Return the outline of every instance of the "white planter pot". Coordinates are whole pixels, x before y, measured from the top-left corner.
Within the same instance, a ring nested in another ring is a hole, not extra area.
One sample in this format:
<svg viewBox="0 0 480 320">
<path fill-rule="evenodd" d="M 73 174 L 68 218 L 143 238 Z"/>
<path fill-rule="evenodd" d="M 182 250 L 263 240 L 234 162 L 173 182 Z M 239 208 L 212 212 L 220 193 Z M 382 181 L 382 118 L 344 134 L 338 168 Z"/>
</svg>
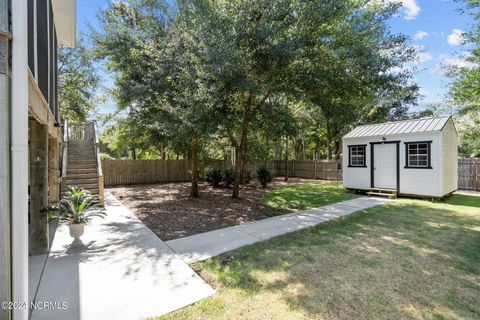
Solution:
<svg viewBox="0 0 480 320">
<path fill-rule="evenodd" d="M 80 238 L 84 233 L 84 230 L 85 224 L 83 223 L 79 224 L 70 224 L 69 226 L 70 234 L 74 239 L 73 243 L 72 241 L 72 246 L 81 245 L 83 244 Z"/>
</svg>

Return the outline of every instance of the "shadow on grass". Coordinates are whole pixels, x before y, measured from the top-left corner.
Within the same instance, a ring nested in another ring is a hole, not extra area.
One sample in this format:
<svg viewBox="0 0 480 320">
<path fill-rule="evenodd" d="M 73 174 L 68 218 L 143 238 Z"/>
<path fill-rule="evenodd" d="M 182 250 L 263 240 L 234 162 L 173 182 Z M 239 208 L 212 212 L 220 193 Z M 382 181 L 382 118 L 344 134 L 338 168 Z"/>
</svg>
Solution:
<svg viewBox="0 0 480 320">
<path fill-rule="evenodd" d="M 199 265 L 207 272 L 214 272 L 223 290 L 239 289 L 248 297 L 271 293 L 289 306 L 290 310 L 298 311 L 312 318 L 322 317 L 333 318 L 456 318 L 475 319 L 480 313 L 480 212 L 480 198 L 456 195 L 444 202 L 434 202 L 415 200 L 399 200 L 390 204 L 369 209 L 302 231 L 279 237 L 259 244 L 246 247 L 205 262 Z M 287 319 L 288 315 L 275 315 Z M 272 275 L 282 275 L 279 280 Z M 242 304 L 241 300 L 231 304 Z"/>
</svg>

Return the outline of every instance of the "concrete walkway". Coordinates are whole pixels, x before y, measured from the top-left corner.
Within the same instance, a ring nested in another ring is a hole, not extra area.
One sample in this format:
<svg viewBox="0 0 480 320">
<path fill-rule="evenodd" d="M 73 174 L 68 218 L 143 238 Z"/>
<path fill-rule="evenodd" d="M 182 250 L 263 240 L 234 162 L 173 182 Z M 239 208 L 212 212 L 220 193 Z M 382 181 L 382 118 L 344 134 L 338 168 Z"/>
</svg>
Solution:
<svg viewBox="0 0 480 320">
<path fill-rule="evenodd" d="M 173 240 L 167 241 L 166 244 L 172 248 L 185 262 L 190 263 L 204 260 L 220 254 L 226 252 L 236 249 L 243 246 L 309 227 L 361 210 L 376 206 L 387 202 L 387 199 L 361 197 L 355 199 L 301 212 L 297 212 L 244 224 Z"/>
<path fill-rule="evenodd" d="M 465 195 L 469 196 L 473 196 L 480 197 L 480 191 L 466 190 L 458 190 L 454 192 L 454 194 Z"/>
<path fill-rule="evenodd" d="M 183 307 L 213 294 L 214 290 L 206 283 L 162 241 L 117 200 L 110 194 L 106 194 L 107 217 L 103 220 L 96 219 L 87 227 L 83 237 L 84 247 L 68 248 L 72 240 L 67 225 L 61 224 L 57 229 L 35 299 L 36 302 L 56 302 L 58 306 L 51 306 L 43 310 L 32 310 L 31 320 L 49 319 L 75 320 L 80 319 L 97 320 L 112 319 L 116 320 L 127 319 L 138 319 L 153 316 L 159 316 Z"/>
</svg>

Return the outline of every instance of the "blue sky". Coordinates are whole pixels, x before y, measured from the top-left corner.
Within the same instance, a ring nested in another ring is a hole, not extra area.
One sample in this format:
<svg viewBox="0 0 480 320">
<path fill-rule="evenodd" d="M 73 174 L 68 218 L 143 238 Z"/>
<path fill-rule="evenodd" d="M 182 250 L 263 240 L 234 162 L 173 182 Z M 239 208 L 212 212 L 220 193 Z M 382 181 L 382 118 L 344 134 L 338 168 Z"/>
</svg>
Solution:
<svg viewBox="0 0 480 320">
<path fill-rule="evenodd" d="M 415 79 L 421 88 L 422 97 L 419 104 L 420 110 L 430 103 L 442 103 L 448 90 L 448 78 L 443 75 L 443 66 L 462 63 L 461 55 L 465 50 L 460 43 L 462 31 L 469 30 L 472 20 L 467 14 L 458 12 L 462 5 L 452 0 L 399 0 L 402 4 L 402 8 L 397 16 L 391 19 L 390 23 L 393 32 L 402 33 L 410 37 L 410 43 L 422 50 L 419 60 L 415 64 L 417 68 Z M 77 5 L 77 19 L 79 31 L 87 33 L 86 23 L 97 25 L 96 12 L 106 6 L 109 0 L 78 0 Z M 115 111 L 115 105 L 109 100 L 99 108 L 100 113 L 105 113 Z M 112 80 L 107 74 L 102 73 L 103 83 L 106 87 L 111 86 Z"/>
</svg>

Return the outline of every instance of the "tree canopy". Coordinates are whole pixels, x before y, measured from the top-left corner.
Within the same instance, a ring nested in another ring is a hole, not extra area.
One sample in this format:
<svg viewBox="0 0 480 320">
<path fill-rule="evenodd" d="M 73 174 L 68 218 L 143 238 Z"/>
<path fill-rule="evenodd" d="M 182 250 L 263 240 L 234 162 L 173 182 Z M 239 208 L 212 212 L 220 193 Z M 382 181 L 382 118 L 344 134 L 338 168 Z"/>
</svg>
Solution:
<svg viewBox="0 0 480 320">
<path fill-rule="evenodd" d="M 476 0 L 462 0 L 466 6 L 466 12 L 472 16 L 475 21 L 470 31 L 465 33 L 463 36 L 464 45 L 468 45 L 467 52 L 462 57 L 466 62 L 449 68 L 448 73 L 453 80 L 450 86 L 449 96 L 453 105 L 455 106 L 457 126 L 461 137 L 460 153 L 465 156 L 480 156 L 480 54 L 480 3 Z"/>
<path fill-rule="evenodd" d="M 94 65 L 91 54 L 84 44 L 81 38 L 75 48 L 64 47 L 58 48 L 58 76 L 59 98 L 61 117 L 69 120 L 73 122 L 82 123 L 86 121 L 90 111 L 94 110 L 98 100 L 97 92 L 100 79 Z"/>
<path fill-rule="evenodd" d="M 415 103 L 418 89 L 412 80 L 412 75 L 404 65 L 415 58 L 415 50 L 409 46 L 405 36 L 391 33 L 387 21 L 399 8 L 387 2 L 360 0 L 300 1 L 290 0 L 179 0 L 173 5 L 160 0 L 130 0 L 125 2 L 113 2 L 100 14 L 101 26 L 93 35 L 97 57 L 105 59 L 115 78 L 114 95 L 121 109 L 128 113 L 128 120 L 121 120 L 123 126 L 135 126 L 135 130 L 122 130 L 122 134 L 132 135 L 133 148 L 158 148 L 159 158 L 174 154 L 192 158 L 192 196 L 199 196 L 194 190 L 197 173 L 197 157 L 217 156 L 216 150 L 232 147 L 235 152 L 235 178 L 232 197 L 239 197 L 239 187 L 245 161 L 260 154 L 262 158 L 281 157 L 280 143 L 286 138 L 294 143 L 284 152 L 305 157 L 339 157 L 341 136 L 356 124 L 405 117 L 408 105 Z"/>
</svg>

